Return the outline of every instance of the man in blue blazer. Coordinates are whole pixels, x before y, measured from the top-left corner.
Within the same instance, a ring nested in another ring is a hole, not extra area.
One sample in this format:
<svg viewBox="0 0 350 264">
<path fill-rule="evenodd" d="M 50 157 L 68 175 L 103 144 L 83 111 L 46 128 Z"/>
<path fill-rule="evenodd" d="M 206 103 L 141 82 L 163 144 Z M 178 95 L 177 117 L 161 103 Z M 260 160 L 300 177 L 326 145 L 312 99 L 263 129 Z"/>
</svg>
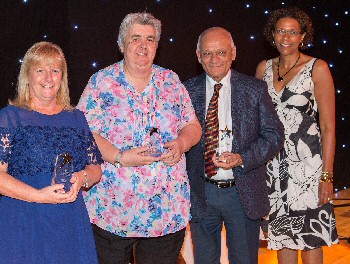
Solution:
<svg viewBox="0 0 350 264">
<path fill-rule="evenodd" d="M 231 65 L 236 56 L 236 49 L 230 33 L 222 28 L 214 27 L 205 31 L 199 36 L 196 53 L 199 61 L 202 65 L 205 73 L 191 79 L 185 83 L 195 109 L 197 116 L 203 127 L 203 133 L 201 141 L 188 152 L 186 157 L 188 174 L 190 179 L 192 211 L 191 231 L 194 248 L 195 264 L 213 264 L 220 263 L 221 237 L 222 224 L 225 225 L 230 264 L 244 263 L 251 264 L 258 262 L 259 237 L 260 219 L 269 213 L 269 205 L 266 182 L 266 163 L 279 152 L 283 144 L 283 127 L 279 120 L 267 90 L 266 83 L 255 78 L 241 74 L 231 69 Z M 218 101 L 219 141 L 216 154 L 209 157 L 217 168 L 214 176 L 209 177 L 205 170 L 205 147 L 206 115 L 209 103 L 214 93 L 214 84 L 221 84 Z"/>
</svg>

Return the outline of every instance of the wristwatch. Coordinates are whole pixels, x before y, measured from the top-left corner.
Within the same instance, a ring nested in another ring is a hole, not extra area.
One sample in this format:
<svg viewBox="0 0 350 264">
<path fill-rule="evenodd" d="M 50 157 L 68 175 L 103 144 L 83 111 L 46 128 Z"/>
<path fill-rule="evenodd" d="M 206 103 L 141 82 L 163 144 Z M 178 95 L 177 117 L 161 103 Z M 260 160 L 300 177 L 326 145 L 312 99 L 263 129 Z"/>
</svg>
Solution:
<svg viewBox="0 0 350 264">
<path fill-rule="evenodd" d="M 114 164 L 116 168 L 121 168 L 122 166 L 121 161 L 122 151 L 120 151 L 117 155 L 115 159 L 115 160 Z"/>
</svg>

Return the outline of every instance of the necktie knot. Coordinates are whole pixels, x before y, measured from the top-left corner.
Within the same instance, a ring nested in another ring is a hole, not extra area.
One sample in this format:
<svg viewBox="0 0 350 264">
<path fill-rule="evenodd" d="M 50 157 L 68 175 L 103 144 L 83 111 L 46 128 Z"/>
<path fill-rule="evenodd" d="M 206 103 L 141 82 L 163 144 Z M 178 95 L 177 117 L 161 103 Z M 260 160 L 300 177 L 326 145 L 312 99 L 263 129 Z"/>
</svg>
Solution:
<svg viewBox="0 0 350 264">
<path fill-rule="evenodd" d="M 223 85 L 220 83 L 216 83 L 214 86 L 214 94 L 219 93 L 220 90 Z"/>
</svg>

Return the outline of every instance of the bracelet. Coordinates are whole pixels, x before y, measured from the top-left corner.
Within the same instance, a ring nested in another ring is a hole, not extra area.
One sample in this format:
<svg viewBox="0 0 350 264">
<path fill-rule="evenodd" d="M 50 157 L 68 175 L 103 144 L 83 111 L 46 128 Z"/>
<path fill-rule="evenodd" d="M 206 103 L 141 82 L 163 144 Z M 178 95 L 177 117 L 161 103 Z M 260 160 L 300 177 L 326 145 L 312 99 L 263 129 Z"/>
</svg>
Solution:
<svg viewBox="0 0 350 264">
<path fill-rule="evenodd" d="M 82 185 L 83 188 L 89 188 L 88 176 L 86 172 L 84 171 L 86 170 L 82 170 L 82 174 L 83 173 L 85 177 L 83 182 Z"/>
<path fill-rule="evenodd" d="M 320 182 L 324 183 L 333 182 L 333 172 L 323 171 L 321 174 Z"/>
</svg>

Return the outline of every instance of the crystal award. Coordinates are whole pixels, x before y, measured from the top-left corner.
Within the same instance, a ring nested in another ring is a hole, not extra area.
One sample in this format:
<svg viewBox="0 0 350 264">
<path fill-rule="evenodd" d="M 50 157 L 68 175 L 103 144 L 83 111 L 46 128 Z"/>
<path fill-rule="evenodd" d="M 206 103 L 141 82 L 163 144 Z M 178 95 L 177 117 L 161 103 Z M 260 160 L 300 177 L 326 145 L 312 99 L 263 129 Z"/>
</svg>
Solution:
<svg viewBox="0 0 350 264">
<path fill-rule="evenodd" d="M 227 152 L 231 152 L 232 148 L 231 146 L 232 142 L 232 136 L 231 138 L 232 132 L 232 131 L 228 129 L 227 125 L 224 130 L 220 130 L 221 134 L 219 142 L 220 147 L 220 151 L 217 151 L 217 156 L 220 156 L 222 153 Z"/>
<path fill-rule="evenodd" d="M 64 188 L 65 192 L 68 192 L 72 184 L 71 184 L 70 180 L 72 176 L 73 172 L 73 157 L 68 154 L 69 153 L 66 153 L 62 154 L 58 154 L 56 157 L 56 162 L 54 170 L 54 175 L 53 182 L 59 184 L 64 184 Z"/>
<path fill-rule="evenodd" d="M 164 151 L 163 143 L 162 142 L 162 138 L 158 128 L 154 127 L 151 127 L 149 130 L 150 142 L 149 141 L 150 149 L 150 154 L 155 157 L 158 157 L 162 155 Z"/>
</svg>

